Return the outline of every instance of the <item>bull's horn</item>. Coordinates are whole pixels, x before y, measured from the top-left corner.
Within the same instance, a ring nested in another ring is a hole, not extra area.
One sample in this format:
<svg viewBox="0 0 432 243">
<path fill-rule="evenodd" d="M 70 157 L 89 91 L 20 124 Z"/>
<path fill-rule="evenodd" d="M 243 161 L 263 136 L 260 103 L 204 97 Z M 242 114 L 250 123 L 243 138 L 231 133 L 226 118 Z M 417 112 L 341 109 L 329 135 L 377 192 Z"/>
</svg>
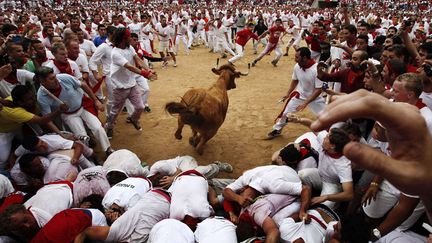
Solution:
<svg viewBox="0 0 432 243">
<path fill-rule="evenodd" d="M 241 73 L 240 71 L 240 75 L 245 76 L 247 76 L 249 73 L 251 65 L 252 64 L 248 63 L 248 71 L 245 73 Z"/>
<path fill-rule="evenodd" d="M 219 62 L 220 61 L 218 57 L 216 63 L 216 68 L 218 68 Z"/>
</svg>

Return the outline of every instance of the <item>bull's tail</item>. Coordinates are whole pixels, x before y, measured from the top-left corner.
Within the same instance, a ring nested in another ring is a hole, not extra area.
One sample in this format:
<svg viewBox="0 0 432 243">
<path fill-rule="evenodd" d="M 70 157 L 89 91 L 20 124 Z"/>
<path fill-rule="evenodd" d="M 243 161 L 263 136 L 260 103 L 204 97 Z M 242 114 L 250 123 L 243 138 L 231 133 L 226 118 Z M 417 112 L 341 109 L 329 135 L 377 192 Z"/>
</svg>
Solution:
<svg viewBox="0 0 432 243">
<path fill-rule="evenodd" d="M 179 114 L 181 118 L 184 123 L 193 126 L 198 126 L 202 124 L 204 120 L 201 114 L 195 109 L 183 103 L 179 102 L 170 102 L 165 105 L 165 110 L 172 115 L 175 114 Z"/>
</svg>

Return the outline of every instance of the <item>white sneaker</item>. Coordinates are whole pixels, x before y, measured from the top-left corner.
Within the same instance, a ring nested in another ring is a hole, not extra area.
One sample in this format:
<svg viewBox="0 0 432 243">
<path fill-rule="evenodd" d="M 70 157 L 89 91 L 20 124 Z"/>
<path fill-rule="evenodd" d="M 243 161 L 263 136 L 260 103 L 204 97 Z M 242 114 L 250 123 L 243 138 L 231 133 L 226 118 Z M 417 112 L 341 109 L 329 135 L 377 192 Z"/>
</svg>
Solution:
<svg viewBox="0 0 432 243">
<path fill-rule="evenodd" d="M 177 64 L 175 63 L 172 65 L 175 67 L 177 67 Z"/>
<path fill-rule="evenodd" d="M 218 161 L 214 161 L 214 165 L 215 163 L 219 168 L 219 169 L 229 173 L 232 173 L 233 172 L 233 168 L 231 164 L 223 162 Z"/>
</svg>

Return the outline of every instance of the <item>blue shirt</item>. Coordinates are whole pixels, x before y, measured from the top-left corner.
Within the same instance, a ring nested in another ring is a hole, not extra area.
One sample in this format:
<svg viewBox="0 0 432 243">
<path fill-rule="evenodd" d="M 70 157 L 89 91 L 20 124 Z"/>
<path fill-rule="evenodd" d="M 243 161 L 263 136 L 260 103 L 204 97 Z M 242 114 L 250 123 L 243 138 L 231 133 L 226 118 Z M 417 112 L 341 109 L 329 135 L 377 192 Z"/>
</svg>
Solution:
<svg viewBox="0 0 432 243">
<path fill-rule="evenodd" d="M 108 36 L 102 36 L 104 37 L 98 36 L 96 37 L 95 37 L 94 41 L 93 41 L 96 47 L 97 47 L 106 41 L 107 37 Z"/>
<path fill-rule="evenodd" d="M 74 77 L 68 74 L 57 74 L 56 77 L 60 83 L 61 89 L 60 94 L 58 98 L 62 101 L 69 106 L 69 110 L 66 112 L 72 112 L 78 110 L 82 105 L 83 91 L 81 88 L 81 82 Z M 54 110 L 58 108 L 60 104 L 46 93 L 40 87 L 37 93 L 37 99 L 40 105 L 41 111 L 43 115 L 50 113 Z"/>
</svg>

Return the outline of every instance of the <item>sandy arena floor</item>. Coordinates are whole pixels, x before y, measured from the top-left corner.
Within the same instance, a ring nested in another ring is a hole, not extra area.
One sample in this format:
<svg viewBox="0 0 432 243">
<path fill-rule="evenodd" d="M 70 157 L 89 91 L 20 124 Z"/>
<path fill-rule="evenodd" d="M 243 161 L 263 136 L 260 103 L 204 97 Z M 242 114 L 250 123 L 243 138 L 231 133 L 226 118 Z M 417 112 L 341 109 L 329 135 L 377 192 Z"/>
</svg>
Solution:
<svg viewBox="0 0 432 243">
<path fill-rule="evenodd" d="M 181 45 L 181 50 L 177 58 L 178 67 L 173 67 L 171 61 L 167 69 L 162 69 L 160 63 L 156 63 L 154 68 L 158 74 L 158 80 L 149 83 L 151 91 L 149 102 L 151 109 L 151 113 L 143 113 L 141 120 L 143 131 L 140 132 L 134 129 L 132 125 L 126 123 L 126 113 L 121 114 L 118 119 L 113 138 L 111 142 L 114 149 L 126 148 L 136 153 L 141 160 L 151 164 L 159 160 L 172 158 L 178 155 L 190 155 L 196 158 L 200 164 L 204 165 L 216 160 L 230 162 L 234 167 L 234 174 L 221 174 L 220 177 L 235 177 L 241 175 L 243 171 L 257 166 L 271 163 L 272 153 L 308 130 L 307 128 L 297 124 L 291 124 L 285 127 L 282 136 L 270 141 L 265 140 L 266 134 L 272 130 L 273 121 L 284 105 L 277 102 L 287 91 L 291 78 L 294 61 L 294 53 L 291 48 L 288 57 L 283 56 L 276 68 L 270 63 L 274 56 L 274 52 L 269 56 L 264 57 L 256 66 L 251 68 L 249 76 L 237 78 L 237 88 L 228 92 L 230 102 L 225 122 L 214 137 L 207 143 L 203 155 L 199 156 L 188 142 L 191 132 L 189 126 L 184 127 L 182 140 L 175 140 L 174 133 L 177 127 L 177 118 L 170 115 L 164 111 L 164 105 L 170 101 L 179 101 L 184 92 L 193 87 L 209 87 L 218 77 L 210 71 L 215 65 L 218 54 L 209 53 L 203 46 L 197 47 L 187 57 Z M 236 65 L 237 70 L 247 71 L 247 64 L 255 58 L 250 41 L 245 49 L 245 56 Z M 225 64 L 228 59 L 220 59 L 220 65 Z M 309 116 L 311 112 L 307 111 L 299 114 Z M 263 50 L 263 46 L 259 46 L 259 51 Z"/>
</svg>

